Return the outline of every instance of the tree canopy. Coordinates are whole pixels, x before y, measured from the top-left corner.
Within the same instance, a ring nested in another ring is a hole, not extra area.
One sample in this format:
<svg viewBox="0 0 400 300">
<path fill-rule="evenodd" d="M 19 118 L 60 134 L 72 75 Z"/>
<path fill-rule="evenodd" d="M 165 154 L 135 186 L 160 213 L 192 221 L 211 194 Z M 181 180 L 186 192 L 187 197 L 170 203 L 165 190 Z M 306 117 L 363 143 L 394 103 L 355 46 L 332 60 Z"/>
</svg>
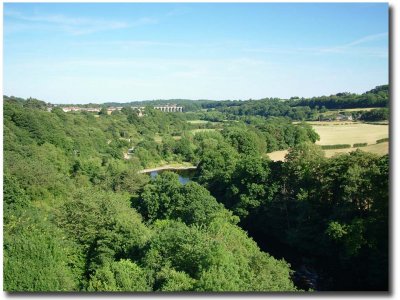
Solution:
<svg viewBox="0 0 400 300">
<path fill-rule="evenodd" d="M 318 105 L 339 99 L 336 104 L 345 106 L 353 101 L 367 105 L 387 102 L 388 87 L 378 87 L 364 95 L 339 94 L 326 99 L 269 99 L 253 101 L 201 101 L 192 105 L 187 113 L 170 113 L 158 111 L 147 105 L 140 116 L 136 110 L 125 106 L 119 113 L 65 112 L 59 108 L 48 111 L 48 104 L 40 100 L 4 97 L 4 176 L 3 180 L 4 290 L 13 292 L 78 291 L 146 292 L 151 291 L 238 291 L 287 292 L 312 289 L 325 290 L 388 290 L 389 158 L 361 151 L 326 158 L 320 146 L 314 143 L 320 138 L 308 123 L 291 121 L 307 119 L 319 111 Z M 142 170 L 159 165 L 188 163 L 196 167 L 194 179 L 182 185 L 176 173 L 166 171 L 152 178 Z M 266 157 L 265 153 L 281 149 L 289 149 L 285 161 L 276 163 Z M 389 112 L 385 108 L 363 113 L 364 118 L 374 122 Z M 320 274 L 317 280 L 310 277 L 310 273 Z"/>
</svg>

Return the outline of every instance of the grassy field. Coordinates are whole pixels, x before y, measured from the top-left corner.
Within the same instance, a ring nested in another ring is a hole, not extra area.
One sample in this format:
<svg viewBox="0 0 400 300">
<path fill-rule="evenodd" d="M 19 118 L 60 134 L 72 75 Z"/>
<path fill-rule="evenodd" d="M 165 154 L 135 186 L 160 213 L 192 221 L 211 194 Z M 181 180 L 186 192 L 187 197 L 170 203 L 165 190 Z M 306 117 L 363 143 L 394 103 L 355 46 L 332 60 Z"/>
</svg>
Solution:
<svg viewBox="0 0 400 300">
<path fill-rule="evenodd" d="M 370 110 L 382 108 L 383 107 L 371 107 L 369 108 L 357 108 L 347 109 L 331 110 L 328 111 L 335 111 L 340 112 L 338 111 L 345 112 L 362 111 L 370 111 Z"/>
<path fill-rule="evenodd" d="M 389 143 L 387 142 L 383 142 L 385 143 L 382 143 L 370 145 L 364 147 L 360 147 L 359 149 L 366 152 L 369 152 L 377 154 L 381 156 L 386 154 L 389 153 Z M 288 150 L 279 150 L 281 151 L 277 151 L 266 154 L 271 160 L 276 161 L 283 161 L 285 157 L 288 152 Z M 348 153 L 354 151 L 359 148 L 347 148 L 345 149 L 339 149 L 323 150 L 324 152 L 326 157 L 331 157 L 335 155 L 336 154 L 344 153 Z"/>
<path fill-rule="evenodd" d="M 196 166 L 188 162 L 170 162 L 168 163 L 164 161 L 162 161 L 155 165 L 146 169 L 141 170 L 137 173 L 147 173 L 153 171 L 163 170 L 174 169 L 174 170 L 179 169 L 194 169 L 197 167 Z"/>
<path fill-rule="evenodd" d="M 190 131 L 194 134 L 195 134 L 199 132 L 209 132 L 217 130 L 215 129 L 194 129 Z"/>
<path fill-rule="evenodd" d="M 215 121 L 199 120 L 188 120 L 185 122 L 192 124 L 208 124 L 217 125 L 223 123 L 221 122 Z M 225 119 L 224 121 L 226 121 Z"/>
<path fill-rule="evenodd" d="M 187 122 L 191 124 L 204 124 L 209 123 L 209 121 L 203 120 L 188 120 Z"/>
<path fill-rule="evenodd" d="M 357 111 L 369 111 L 374 109 L 378 109 L 381 107 L 372 107 L 368 108 L 361 108 L 343 109 L 330 109 L 323 113 L 320 114 L 326 117 L 332 116 L 341 113 L 349 113 Z"/>
<path fill-rule="evenodd" d="M 357 124 L 351 121 L 308 121 L 305 123 L 307 123 L 314 126 L 331 126 L 346 125 Z M 302 122 L 293 122 L 293 124 L 299 124 Z"/>
<path fill-rule="evenodd" d="M 315 122 L 312 126 L 316 132 L 320 135 L 320 140 L 316 144 L 323 145 L 346 144 L 362 143 L 375 144 L 377 139 L 387 138 L 389 135 L 389 129 L 388 125 L 377 125 L 358 123 L 346 123 L 345 125 L 339 124 L 340 125 L 335 124 L 325 125 L 327 124 L 315 125 Z"/>
<path fill-rule="evenodd" d="M 369 111 L 375 109 L 379 109 L 383 107 L 371 107 L 369 108 L 361 108 L 337 109 L 330 109 L 323 113 L 321 114 L 324 115 L 328 115 L 337 113 L 346 112 L 348 113 L 358 111 Z"/>
<path fill-rule="evenodd" d="M 389 153 L 389 144 L 390 143 L 386 142 L 384 143 L 374 144 L 359 148 L 360 149 L 364 151 L 374 153 L 380 155 L 380 156 Z M 358 148 L 348 148 L 346 149 L 340 149 L 324 150 L 326 158 L 327 157 L 331 157 L 339 153 L 347 153 L 353 151 L 354 151 Z"/>
<path fill-rule="evenodd" d="M 383 155 L 389 153 L 389 144 L 388 142 L 376 144 L 376 140 L 389 137 L 389 129 L 388 125 L 377 125 L 349 122 L 309 122 L 320 136 L 320 140 L 315 144 L 323 145 L 346 144 L 352 145 L 356 143 L 368 143 L 368 145 L 360 148 L 361 150 L 374 153 L 379 155 Z M 273 152 L 267 154 L 270 159 L 276 161 L 282 161 L 287 153 L 287 149 Z M 358 149 L 351 147 L 353 148 L 324 150 L 326 157 L 331 157 L 338 153 L 347 153 Z"/>
</svg>

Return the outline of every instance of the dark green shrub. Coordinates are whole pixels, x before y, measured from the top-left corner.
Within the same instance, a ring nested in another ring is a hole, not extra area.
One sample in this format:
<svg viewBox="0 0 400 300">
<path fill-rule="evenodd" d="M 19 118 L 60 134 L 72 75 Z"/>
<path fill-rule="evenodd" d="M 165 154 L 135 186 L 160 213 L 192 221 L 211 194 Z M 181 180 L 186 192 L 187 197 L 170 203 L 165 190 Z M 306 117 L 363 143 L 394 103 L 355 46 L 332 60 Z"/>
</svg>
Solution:
<svg viewBox="0 0 400 300">
<path fill-rule="evenodd" d="M 323 145 L 320 147 L 324 150 L 333 149 L 340 149 L 351 148 L 351 145 L 349 144 L 336 144 L 334 145 Z"/>
<path fill-rule="evenodd" d="M 368 143 L 357 143 L 353 144 L 353 146 L 354 148 L 359 147 L 364 147 L 368 145 Z"/>
<path fill-rule="evenodd" d="M 389 140 L 389 138 L 382 138 L 384 139 L 379 139 L 375 142 L 378 144 L 379 143 L 388 142 Z"/>
</svg>

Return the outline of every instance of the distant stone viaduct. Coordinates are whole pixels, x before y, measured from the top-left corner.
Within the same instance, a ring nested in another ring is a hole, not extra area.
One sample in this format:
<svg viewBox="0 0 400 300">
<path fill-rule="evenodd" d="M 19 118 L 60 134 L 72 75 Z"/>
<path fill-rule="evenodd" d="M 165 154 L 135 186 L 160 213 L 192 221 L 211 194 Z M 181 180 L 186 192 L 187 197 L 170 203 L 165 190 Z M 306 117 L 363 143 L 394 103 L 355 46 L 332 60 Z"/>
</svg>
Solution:
<svg viewBox="0 0 400 300">
<path fill-rule="evenodd" d="M 154 106 L 154 109 L 156 109 L 160 110 L 164 112 L 183 112 L 183 108 L 182 106 L 172 105 L 167 105 L 163 106 Z"/>
<path fill-rule="evenodd" d="M 159 110 L 163 112 L 183 112 L 183 108 L 182 106 L 178 106 L 175 104 L 166 104 L 168 105 L 160 106 L 155 106 L 152 108 Z M 73 111 L 83 111 L 96 112 L 100 112 L 100 108 L 93 108 L 81 107 L 73 106 L 71 107 L 65 107 L 61 108 L 66 112 Z M 116 110 L 120 111 L 123 107 L 108 107 L 107 109 L 107 113 L 110 114 L 114 111 Z M 133 109 L 137 109 L 139 112 L 140 117 L 143 113 L 144 107 L 131 107 Z"/>
</svg>

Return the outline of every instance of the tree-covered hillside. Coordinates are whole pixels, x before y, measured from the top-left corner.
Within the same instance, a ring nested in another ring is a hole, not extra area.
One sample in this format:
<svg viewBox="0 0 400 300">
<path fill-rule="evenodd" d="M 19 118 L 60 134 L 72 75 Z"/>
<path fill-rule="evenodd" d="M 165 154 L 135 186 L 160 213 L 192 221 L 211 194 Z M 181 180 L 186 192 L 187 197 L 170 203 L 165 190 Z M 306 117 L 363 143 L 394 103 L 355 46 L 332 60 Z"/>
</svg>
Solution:
<svg viewBox="0 0 400 300">
<path fill-rule="evenodd" d="M 191 122 L 198 114 L 210 119 L 218 117 L 217 112 L 164 113 L 147 106 L 141 118 L 134 109 L 126 107 L 109 115 L 84 112 L 64 112 L 59 107 L 47 112 L 45 103 L 38 100 L 6 97 L 4 101 L 4 171 L 3 185 L 4 231 L 4 290 L 9 291 L 295 291 L 300 289 L 335 290 L 388 290 L 388 200 L 389 158 L 359 151 L 327 159 L 315 142 L 320 138 L 308 123 L 293 124 L 288 117 L 245 116 L 208 123 Z M 185 184 L 180 183 L 177 173 L 165 172 L 152 179 L 149 175 L 138 173 L 142 169 L 169 163 L 189 163 L 198 167 L 195 179 Z M 290 148 L 285 162 L 274 162 L 265 157 L 266 152 Z"/>
<path fill-rule="evenodd" d="M 176 116 L 150 110 L 144 118 L 138 118 L 129 111 L 114 115 L 97 117 L 88 113 L 69 114 L 55 108 L 51 113 L 29 105 L 28 101 L 6 101 L 4 107 L 4 287 L 8 291 L 294 291 L 289 264 L 282 260 L 277 260 L 260 250 L 256 243 L 237 225 L 238 218 L 220 204 L 204 187 L 195 182 L 182 186 L 175 174 L 167 173 L 150 182 L 148 176 L 136 173 L 144 165 L 142 155 L 156 162 L 156 155 L 186 155 L 185 136 L 180 140 L 167 139 L 162 145 L 150 140 L 150 136 L 182 133 L 187 124 Z M 132 159 L 123 159 L 123 152 L 129 147 L 136 147 Z M 194 146 L 190 141 L 189 148 Z"/>
<path fill-rule="evenodd" d="M 214 109 L 222 113 L 239 116 L 245 116 L 254 115 L 268 117 L 287 117 L 293 120 L 314 120 L 318 119 L 319 115 L 329 109 L 343 109 L 358 108 L 381 107 L 389 107 L 389 85 L 382 85 L 362 94 L 344 93 L 339 93 L 335 95 L 306 98 L 293 97 L 288 100 L 276 98 L 269 98 L 257 100 L 241 101 L 217 101 L 203 104 L 204 108 Z"/>
<path fill-rule="evenodd" d="M 240 116 L 286 117 L 295 120 L 317 120 L 328 109 L 333 109 L 337 110 L 341 109 L 364 108 L 385 108 L 389 107 L 389 85 L 381 85 L 362 94 L 357 94 L 345 92 L 332 95 L 307 98 L 292 97 L 289 99 L 271 98 L 267 98 L 256 100 L 195 100 L 176 99 L 166 100 L 136 101 L 128 103 L 105 103 L 106 106 L 125 106 L 164 105 L 172 103 L 183 105 L 186 112 L 199 112 L 201 109 L 216 112 L 220 113 L 223 119 L 231 119 Z M 378 113 L 375 119 L 379 116 L 379 120 L 388 119 L 388 116 L 383 116 Z"/>
</svg>

